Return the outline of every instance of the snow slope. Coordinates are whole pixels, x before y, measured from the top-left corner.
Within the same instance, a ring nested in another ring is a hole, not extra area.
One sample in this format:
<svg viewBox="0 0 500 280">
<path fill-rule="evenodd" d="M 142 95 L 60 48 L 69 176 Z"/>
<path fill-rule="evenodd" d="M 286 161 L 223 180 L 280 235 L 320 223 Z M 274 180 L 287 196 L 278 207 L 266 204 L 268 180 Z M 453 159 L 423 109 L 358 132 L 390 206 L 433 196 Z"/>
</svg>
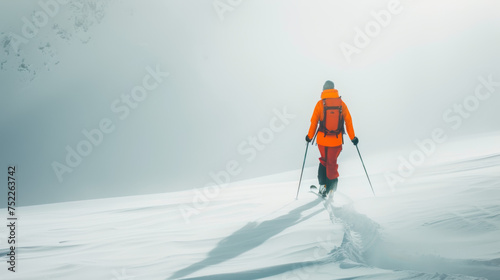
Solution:
<svg viewBox="0 0 500 280">
<path fill-rule="evenodd" d="M 441 159 L 423 167 L 403 185 L 394 190 L 377 188 L 377 197 L 372 196 L 362 170 L 345 174 L 334 200 L 324 201 L 308 191 L 308 186 L 316 181 L 310 174 L 303 184 L 299 199 L 295 201 L 297 171 L 239 183 L 225 189 L 202 204 L 197 204 L 197 213 L 188 217 L 180 211 L 195 206 L 192 199 L 200 193 L 193 190 L 174 193 L 65 203 L 19 208 L 18 249 L 17 273 L 8 272 L 4 261 L 0 268 L 0 279 L 113 279 L 416 279 L 500 279 L 500 150 L 493 145 L 460 157 L 443 156 L 448 152 L 453 155 L 456 148 L 450 143 L 450 150 L 441 149 Z M 6 238 L 2 238 L 0 256 L 5 259 L 7 253 Z M 382 173 L 372 174 L 376 186 L 381 184 Z M 0 209 L 4 219 L 5 209 Z"/>
</svg>

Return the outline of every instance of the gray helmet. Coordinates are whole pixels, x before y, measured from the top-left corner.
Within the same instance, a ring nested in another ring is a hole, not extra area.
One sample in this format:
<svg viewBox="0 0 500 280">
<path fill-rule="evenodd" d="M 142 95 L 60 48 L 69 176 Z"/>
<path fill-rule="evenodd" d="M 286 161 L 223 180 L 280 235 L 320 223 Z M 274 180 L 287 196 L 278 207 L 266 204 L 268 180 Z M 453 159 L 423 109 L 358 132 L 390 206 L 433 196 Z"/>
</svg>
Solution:
<svg viewBox="0 0 500 280">
<path fill-rule="evenodd" d="M 324 85 L 323 88 L 323 90 L 332 89 L 334 89 L 334 83 L 332 81 L 328 80 L 327 80 Z"/>
</svg>

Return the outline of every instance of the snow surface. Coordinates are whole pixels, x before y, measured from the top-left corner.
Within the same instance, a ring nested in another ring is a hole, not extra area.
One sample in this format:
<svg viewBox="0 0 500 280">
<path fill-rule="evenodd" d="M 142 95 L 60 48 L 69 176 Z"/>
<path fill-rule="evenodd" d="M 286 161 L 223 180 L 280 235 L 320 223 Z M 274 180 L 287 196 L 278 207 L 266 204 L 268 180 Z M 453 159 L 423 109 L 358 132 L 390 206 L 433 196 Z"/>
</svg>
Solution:
<svg viewBox="0 0 500 280">
<path fill-rule="evenodd" d="M 463 145 L 451 143 L 439 149 L 439 160 L 430 161 L 397 189 L 382 188 L 383 171 L 388 165 L 370 165 L 377 195 L 373 197 L 359 162 L 344 162 L 336 198 L 324 201 L 309 191 L 308 185 L 315 183 L 313 167 L 307 170 L 298 200 L 294 200 L 299 170 L 243 182 L 225 188 L 210 198 L 208 205 L 199 205 L 197 214 L 186 218 L 180 211 L 193 206 L 193 199 L 198 193 L 193 190 L 161 194 L 32 206 L 19 209 L 17 273 L 8 272 L 4 261 L 0 270 L 0 279 L 104 279 L 108 280 L 143 279 L 375 279 L 500 279 L 500 161 L 499 134 L 483 137 L 483 142 L 474 145 L 481 148 L 465 153 L 457 153 Z M 4 260 L 7 253 L 6 242 L 1 242 L 0 255 Z"/>
</svg>

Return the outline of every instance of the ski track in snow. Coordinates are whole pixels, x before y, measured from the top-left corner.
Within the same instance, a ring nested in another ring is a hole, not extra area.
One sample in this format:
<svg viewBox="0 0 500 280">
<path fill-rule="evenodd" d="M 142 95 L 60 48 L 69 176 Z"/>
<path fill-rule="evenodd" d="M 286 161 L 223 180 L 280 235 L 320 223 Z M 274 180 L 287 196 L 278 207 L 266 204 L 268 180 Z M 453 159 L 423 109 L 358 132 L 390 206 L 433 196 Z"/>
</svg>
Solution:
<svg viewBox="0 0 500 280">
<path fill-rule="evenodd" d="M 414 231 L 429 229 L 440 231 L 446 231 L 450 238 L 455 238 L 460 234 L 478 239 L 485 238 L 496 242 L 500 227 L 500 205 L 497 204 L 500 197 L 500 167 L 500 153 L 491 155 L 476 157 L 446 164 L 427 170 L 426 176 L 433 177 L 439 176 L 442 180 L 456 177 L 458 182 L 451 182 L 452 186 L 441 194 L 438 189 L 435 194 L 439 195 L 435 201 L 434 207 L 430 207 L 419 197 L 414 205 L 409 205 L 411 199 L 404 202 L 407 207 L 395 208 L 409 214 L 424 205 L 432 210 L 432 215 Z M 393 270 L 405 270 L 424 271 L 415 274 L 416 279 L 482 279 L 500 279 L 499 241 L 494 243 L 498 246 L 493 248 L 492 253 L 496 253 L 496 258 L 490 259 L 454 259 L 432 254 L 423 255 L 401 251 L 398 243 L 393 239 L 385 237 L 381 232 L 384 228 L 371 219 L 355 210 L 356 202 L 340 207 L 335 207 L 330 204 L 324 204 L 333 221 L 344 223 L 346 229 L 342 246 L 333 253 L 334 261 L 339 262 L 351 261 L 353 266 L 359 264 Z M 461 201 L 468 202 L 461 205 L 452 205 L 448 202 L 440 201 L 449 197 L 461 198 Z M 443 274 L 432 274 L 433 271 L 441 271 Z M 478 277 L 468 277 L 467 273 Z M 430 190 L 428 194 L 432 194 L 434 190 Z M 391 202 L 399 200 L 391 198 Z M 377 205 L 369 204 L 371 208 Z M 349 264 L 343 266 L 349 267 Z"/>
<path fill-rule="evenodd" d="M 396 192 L 379 192 L 375 198 L 356 194 L 370 192 L 367 185 L 358 186 L 347 178 L 341 182 L 334 201 L 320 199 L 304 187 L 316 180 L 305 180 L 299 200 L 293 200 L 296 182 L 261 184 L 242 182 L 222 191 L 198 215 L 191 217 L 191 223 L 186 223 L 179 211 L 180 205 L 189 205 L 196 192 L 190 191 L 132 197 L 73 202 L 20 208 L 18 258 L 18 273 L 7 273 L 5 266 L 0 272 L 0 279 L 104 279 L 108 280 L 139 279 L 189 279 L 193 280 L 262 279 L 300 280 L 305 279 L 371 279 L 375 280 L 408 279 L 450 280 L 459 279 L 500 279 L 500 205 L 500 153 L 451 160 L 421 169 L 418 175 Z M 3 260 L 9 251 L 4 243 L 0 243 L 0 256 Z M 351 180 L 361 180 L 363 173 Z"/>
<path fill-rule="evenodd" d="M 427 271 L 430 273 L 420 272 L 408 272 L 403 276 L 385 276 L 380 279 L 498 279 L 500 272 L 500 259 L 496 259 L 487 261 L 475 260 L 460 260 L 448 259 L 432 255 L 413 255 L 403 254 L 396 249 L 391 248 L 395 245 L 390 242 L 385 242 L 381 236 L 380 231 L 381 226 L 364 215 L 358 213 L 353 209 L 352 204 L 344 207 L 334 207 L 328 206 L 334 222 L 342 222 L 345 226 L 344 238 L 341 246 L 332 252 L 332 261 L 339 263 L 341 268 L 350 268 L 362 266 L 376 267 L 398 271 L 402 270 L 411 271 Z M 477 277 L 456 274 L 459 273 L 466 274 L 472 272 L 481 276 Z M 353 278 L 345 278 L 348 279 L 374 279 L 372 275 L 367 277 Z M 447 273 L 432 273 L 432 271 L 444 271 Z"/>
</svg>

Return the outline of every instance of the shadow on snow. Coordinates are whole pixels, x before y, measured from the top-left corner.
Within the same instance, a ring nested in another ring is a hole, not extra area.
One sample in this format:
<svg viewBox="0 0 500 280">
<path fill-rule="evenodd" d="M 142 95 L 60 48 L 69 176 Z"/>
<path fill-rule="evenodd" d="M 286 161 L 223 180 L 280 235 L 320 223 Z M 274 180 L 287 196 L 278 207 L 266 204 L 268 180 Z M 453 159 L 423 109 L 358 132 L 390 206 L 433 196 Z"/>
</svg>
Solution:
<svg viewBox="0 0 500 280">
<path fill-rule="evenodd" d="M 284 215 L 278 217 L 272 220 L 268 220 L 260 223 L 256 222 L 250 222 L 229 236 L 223 239 L 217 244 L 215 248 L 210 251 L 205 259 L 199 262 L 193 264 L 174 273 L 169 279 L 177 279 L 191 274 L 207 267 L 215 265 L 234 258 L 261 245 L 266 241 L 288 228 L 310 218 L 323 211 L 323 208 L 304 217 L 301 217 L 301 213 L 319 204 L 322 201 L 318 199 L 295 209 Z"/>
</svg>

